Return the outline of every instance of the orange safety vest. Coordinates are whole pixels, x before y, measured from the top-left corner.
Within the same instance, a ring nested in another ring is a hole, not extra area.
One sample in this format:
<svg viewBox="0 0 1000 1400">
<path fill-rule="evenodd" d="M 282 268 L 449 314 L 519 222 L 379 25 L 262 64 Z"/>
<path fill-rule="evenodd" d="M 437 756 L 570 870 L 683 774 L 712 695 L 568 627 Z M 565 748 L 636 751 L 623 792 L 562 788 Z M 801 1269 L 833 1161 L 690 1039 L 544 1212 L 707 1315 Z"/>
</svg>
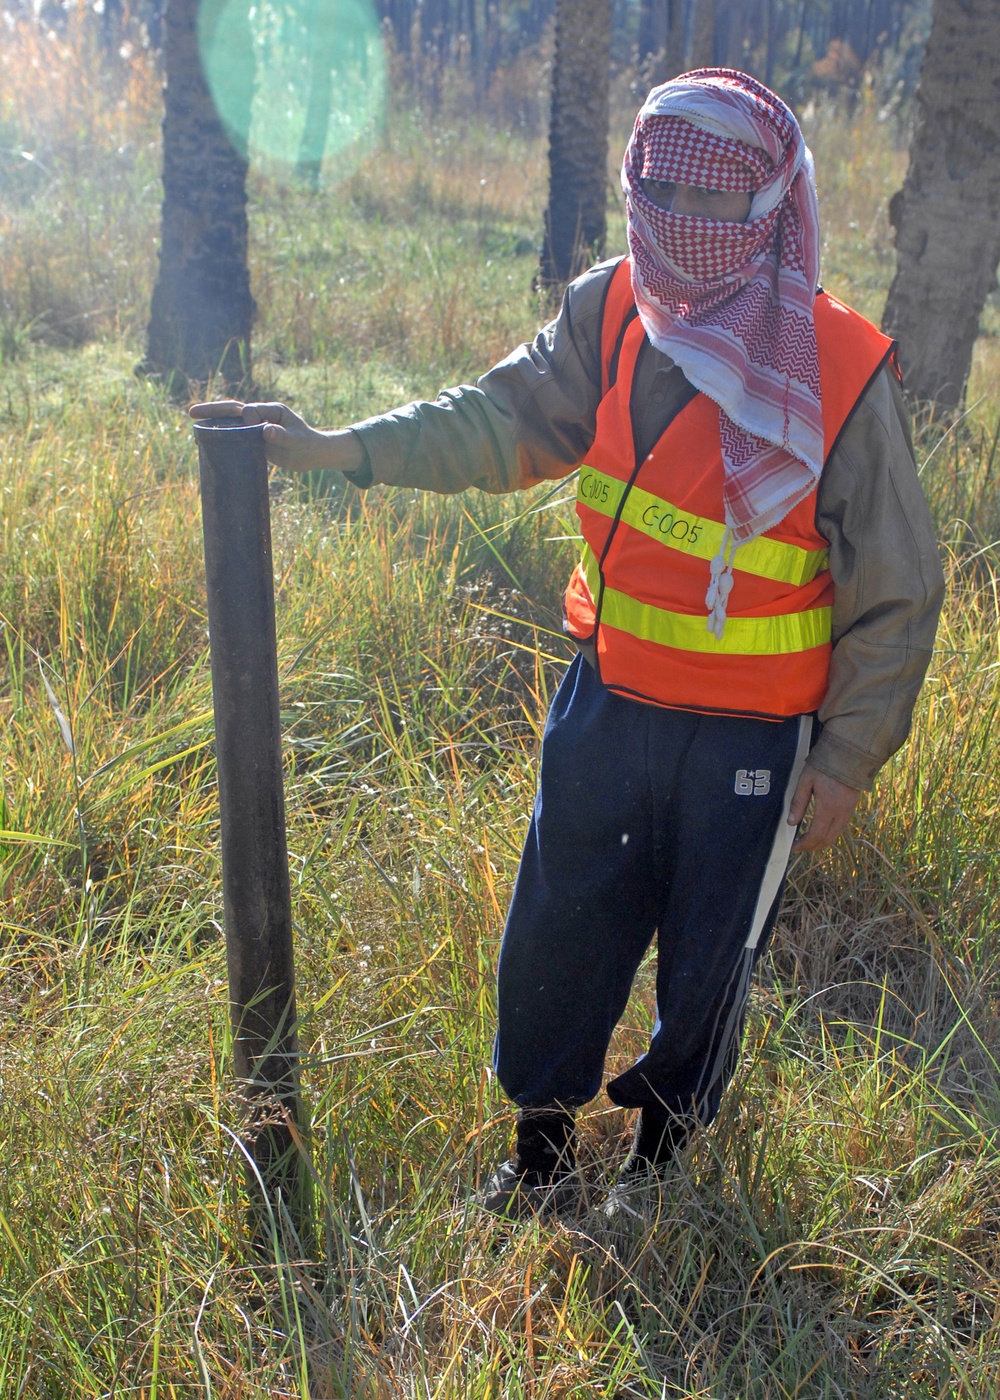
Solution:
<svg viewBox="0 0 1000 1400">
<path fill-rule="evenodd" d="M 627 258 L 614 273 L 605 302 L 602 329 L 604 392 L 598 411 L 596 438 L 578 477 L 577 505 L 584 541 L 583 557 L 566 587 L 565 630 L 578 641 L 594 644 L 600 680 L 612 691 L 664 706 L 699 711 L 778 718 L 815 711 L 827 690 L 830 655 L 833 582 L 828 566 L 828 542 L 815 528 L 816 490 L 792 509 L 775 528 L 736 549 L 725 631 L 718 641 L 707 626 L 710 565 L 724 538 L 723 469 L 717 404 L 700 392 L 673 418 L 647 459 L 636 464 L 630 406 L 636 362 L 647 337 L 634 308 Z M 814 302 L 826 462 L 860 398 L 892 355 L 894 343 L 858 314 L 821 291 Z"/>
</svg>

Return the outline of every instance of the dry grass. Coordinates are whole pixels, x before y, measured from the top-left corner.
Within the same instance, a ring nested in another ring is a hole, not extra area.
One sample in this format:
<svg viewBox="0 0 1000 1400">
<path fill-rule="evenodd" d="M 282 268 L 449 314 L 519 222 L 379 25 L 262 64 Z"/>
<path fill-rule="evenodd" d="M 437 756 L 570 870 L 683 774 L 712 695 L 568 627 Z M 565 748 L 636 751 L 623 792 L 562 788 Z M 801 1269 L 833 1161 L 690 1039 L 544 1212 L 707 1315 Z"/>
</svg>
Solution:
<svg viewBox="0 0 1000 1400">
<path fill-rule="evenodd" d="M 0 45 L 0 362 L 17 354 L 32 339 L 62 346 L 79 346 L 102 332 L 139 329 L 148 306 L 159 208 L 158 169 L 161 80 L 151 56 L 140 46 L 138 29 L 126 40 L 119 61 L 110 62 L 101 51 L 84 5 L 70 7 L 60 30 L 43 28 L 30 19 L 5 18 Z"/>
</svg>

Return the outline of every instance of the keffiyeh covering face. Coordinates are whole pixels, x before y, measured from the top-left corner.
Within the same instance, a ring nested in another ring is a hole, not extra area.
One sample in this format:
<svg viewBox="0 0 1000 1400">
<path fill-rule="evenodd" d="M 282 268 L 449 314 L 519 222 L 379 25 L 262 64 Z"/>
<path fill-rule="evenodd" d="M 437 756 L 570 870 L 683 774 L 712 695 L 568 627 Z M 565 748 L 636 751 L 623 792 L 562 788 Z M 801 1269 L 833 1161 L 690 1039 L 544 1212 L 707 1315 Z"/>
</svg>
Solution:
<svg viewBox="0 0 1000 1400">
<path fill-rule="evenodd" d="M 651 342 L 678 364 L 691 384 L 718 403 L 725 477 L 725 521 L 734 547 L 771 528 L 814 488 L 823 466 L 823 434 L 813 305 L 819 270 L 818 214 L 812 160 L 794 116 L 779 97 L 747 75 L 728 69 L 701 69 L 653 89 L 638 116 L 622 167 L 634 292 L 640 318 Z M 643 192 L 643 177 L 716 190 L 753 193 L 748 219 L 741 224 L 670 212 L 654 205 Z M 721 636 L 732 565 L 725 551 L 713 564 L 710 628 Z"/>
</svg>

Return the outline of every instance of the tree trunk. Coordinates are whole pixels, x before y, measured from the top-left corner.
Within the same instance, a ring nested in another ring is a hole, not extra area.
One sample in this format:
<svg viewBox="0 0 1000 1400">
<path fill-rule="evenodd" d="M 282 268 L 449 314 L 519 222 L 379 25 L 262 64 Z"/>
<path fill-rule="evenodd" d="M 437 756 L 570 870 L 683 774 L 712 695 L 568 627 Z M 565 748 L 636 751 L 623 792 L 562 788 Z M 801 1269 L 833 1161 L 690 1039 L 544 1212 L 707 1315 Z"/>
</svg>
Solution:
<svg viewBox="0 0 1000 1400">
<path fill-rule="evenodd" d="M 952 408 L 961 402 L 984 301 L 995 286 L 1000 250 L 1000 4 L 995 0 L 935 0 L 932 29 L 927 45 L 917 95 L 918 113 L 904 186 L 890 202 L 890 219 L 895 230 L 897 269 L 884 311 L 883 328 L 900 341 L 900 356 L 907 390 L 913 398 Z"/>
<path fill-rule="evenodd" d="M 682 0 L 671 0 L 669 24 L 667 39 L 664 80 L 674 77 L 685 70 L 685 26 Z"/>
<path fill-rule="evenodd" d="M 638 56 L 640 65 L 646 69 L 652 86 L 662 80 L 657 75 L 657 65 L 662 63 L 666 56 L 670 24 L 670 0 L 641 0 L 639 25 Z"/>
<path fill-rule="evenodd" d="M 723 21 L 725 29 L 725 66 L 742 70 L 745 66 L 745 53 L 748 25 L 747 0 L 729 0 L 722 11 Z"/>
<path fill-rule="evenodd" d="M 557 0 L 555 54 L 552 83 L 549 159 L 549 196 L 539 282 L 554 291 L 603 255 L 606 228 L 607 168 L 609 113 L 609 59 L 611 39 L 611 0 Z"/>
<path fill-rule="evenodd" d="M 159 274 L 153 291 L 144 371 L 162 375 L 181 393 L 190 379 L 202 383 L 215 376 L 231 391 L 250 385 L 250 332 L 255 309 L 247 267 L 246 160 L 222 125 L 205 82 L 197 41 L 198 0 L 167 0 L 164 55 L 166 78 L 163 129 L 163 200 Z M 253 55 L 248 21 L 243 44 L 229 54 L 230 69 L 246 87 L 233 129 L 248 133 L 253 81 Z M 221 0 L 207 0 L 203 7 L 221 13 Z M 212 13 L 203 17 L 203 30 L 211 25 Z"/>
<path fill-rule="evenodd" d="M 716 18 L 715 13 L 715 0 L 695 0 L 692 34 L 691 68 L 696 68 L 713 66 L 714 60 Z"/>
<path fill-rule="evenodd" d="M 775 7 L 775 0 L 764 0 L 764 33 L 765 53 L 764 82 L 769 87 L 773 86 L 777 44 L 776 32 L 777 22 Z"/>
<path fill-rule="evenodd" d="M 643 0 L 639 33 L 639 58 L 643 81 L 650 88 L 661 84 L 683 71 L 685 30 L 684 23 L 683 0 Z"/>
<path fill-rule="evenodd" d="M 799 13 L 797 39 L 795 53 L 792 65 L 793 70 L 797 71 L 801 66 L 806 28 L 806 19 L 809 0 L 801 0 L 801 5 Z"/>
</svg>

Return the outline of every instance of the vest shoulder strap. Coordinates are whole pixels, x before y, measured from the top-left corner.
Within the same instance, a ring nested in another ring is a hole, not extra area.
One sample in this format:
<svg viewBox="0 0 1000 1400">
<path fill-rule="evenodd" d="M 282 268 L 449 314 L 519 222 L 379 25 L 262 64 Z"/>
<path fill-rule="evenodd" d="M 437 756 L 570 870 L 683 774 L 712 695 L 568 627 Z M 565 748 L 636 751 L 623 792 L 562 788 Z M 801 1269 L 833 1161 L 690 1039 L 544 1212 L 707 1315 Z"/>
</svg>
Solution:
<svg viewBox="0 0 1000 1400">
<path fill-rule="evenodd" d="M 610 280 L 606 291 L 602 317 L 601 335 L 602 345 L 602 394 L 606 394 L 616 381 L 618 363 L 625 334 L 629 326 L 638 315 L 631 284 L 631 260 L 625 256 L 619 263 Z"/>
<path fill-rule="evenodd" d="M 814 308 L 820 375 L 824 433 L 824 460 L 828 460 L 855 410 L 876 377 L 886 365 L 893 363 L 896 343 L 861 315 L 824 291 L 819 291 Z"/>
</svg>

